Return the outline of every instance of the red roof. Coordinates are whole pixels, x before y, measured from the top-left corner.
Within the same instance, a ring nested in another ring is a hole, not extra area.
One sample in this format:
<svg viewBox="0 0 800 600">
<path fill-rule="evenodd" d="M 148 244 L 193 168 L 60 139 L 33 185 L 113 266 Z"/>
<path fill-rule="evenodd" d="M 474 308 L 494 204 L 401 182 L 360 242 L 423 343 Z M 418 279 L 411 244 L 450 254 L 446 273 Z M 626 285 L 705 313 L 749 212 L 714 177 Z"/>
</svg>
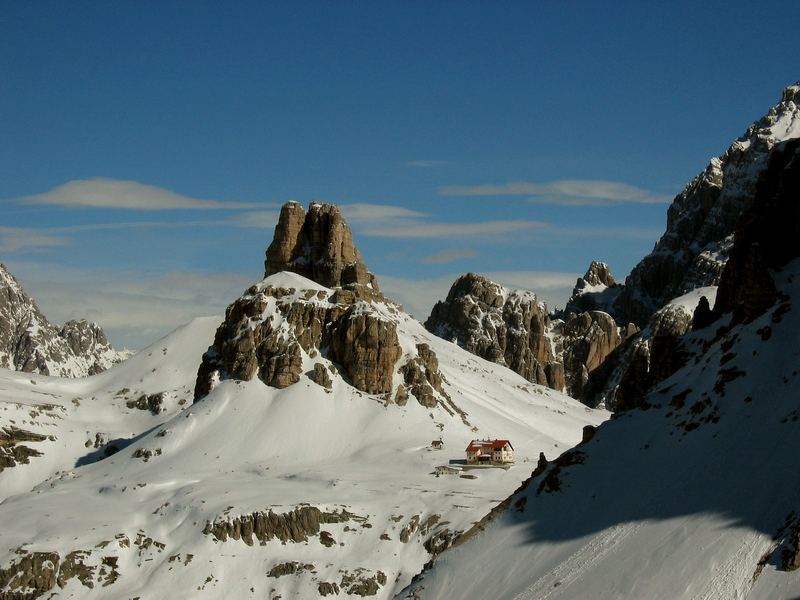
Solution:
<svg viewBox="0 0 800 600">
<path fill-rule="evenodd" d="M 511 445 L 509 440 L 472 440 L 465 452 L 474 452 L 480 450 L 502 450 L 507 444 L 513 451 L 513 446 Z"/>
</svg>

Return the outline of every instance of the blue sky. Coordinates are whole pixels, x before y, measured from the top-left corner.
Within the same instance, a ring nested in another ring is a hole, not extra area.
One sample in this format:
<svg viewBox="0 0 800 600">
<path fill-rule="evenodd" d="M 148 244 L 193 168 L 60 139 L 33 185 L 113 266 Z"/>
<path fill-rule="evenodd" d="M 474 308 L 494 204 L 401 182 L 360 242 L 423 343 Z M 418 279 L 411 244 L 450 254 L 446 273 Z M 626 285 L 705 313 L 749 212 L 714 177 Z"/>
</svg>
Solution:
<svg viewBox="0 0 800 600">
<path fill-rule="evenodd" d="M 0 2 L 0 258 L 54 323 L 83 316 L 101 323 L 115 347 L 141 348 L 194 316 L 216 314 L 263 274 L 263 261 L 280 205 L 292 198 L 306 205 L 313 200 L 339 204 L 353 230 L 356 243 L 385 292 L 422 320 L 459 274 L 476 271 L 510 286 L 534 290 L 551 305 L 563 305 L 576 278 L 595 260 L 606 261 L 621 281 L 664 231 L 668 203 L 710 161 L 780 100 L 781 89 L 800 80 L 796 40 L 800 18 L 798 2 L 599 2 L 30 2 Z"/>
</svg>

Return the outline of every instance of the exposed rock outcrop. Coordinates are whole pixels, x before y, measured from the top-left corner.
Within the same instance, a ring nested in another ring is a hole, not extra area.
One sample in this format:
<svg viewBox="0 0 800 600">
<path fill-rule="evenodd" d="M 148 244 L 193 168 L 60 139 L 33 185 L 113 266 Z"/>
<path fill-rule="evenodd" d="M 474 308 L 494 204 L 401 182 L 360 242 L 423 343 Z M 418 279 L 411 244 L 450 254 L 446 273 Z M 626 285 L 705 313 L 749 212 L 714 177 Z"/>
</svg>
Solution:
<svg viewBox="0 0 800 600">
<path fill-rule="evenodd" d="M 257 376 L 266 384 L 281 389 L 299 381 L 304 368 L 304 356 L 314 359 L 324 350 L 328 359 L 338 365 L 357 389 L 372 394 L 391 393 L 393 374 L 402 353 L 397 337 L 396 324 L 374 304 L 357 299 L 357 295 L 324 289 L 297 276 L 293 281 L 299 288 L 274 287 L 269 278 L 252 287 L 227 309 L 225 321 L 218 328 L 213 345 L 204 355 L 198 374 L 195 395 L 196 400 L 210 392 L 216 380 L 230 378 L 248 381 Z M 386 310 L 390 310 L 386 304 L 381 304 Z"/>
<path fill-rule="evenodd" d="M 283 388 L 298 382 L 304 372 L 321 386 L 330 389 L 336 384 L 332 375 L 336 374 L 359 390 L 405 405 L 410 391 L 424 406 L 435 406 L 440 398 L 449 399 L 443 390 L 435 352 L 424 344 L 404 349 L 398 339 L 397 324 L 402 308 L 381 296 L 374 277 L 368 272 L 352 242 L 350 231 L 335 206 L 312 204 L 307 215 L 294 201 L 284 205 L 274 239 L 268 250 L 267 277 L 228 307 L 224 321 L 217 331 L 213 345 L 204 355 L 197 377 L 195 400 L 207 395 L 220 379 L 251 380 L 256 377 L 271 387 Z M 398 373 L 406 382 L 395 387 Z M 400 362 L 405 352 L 407 359 L 402 368 Z M 289 271 L 272 273 L 281 267 Z"/>
<path fill-rule="evenodd" d="M 549 381 L 545 368 L 554 358 L 550 341 L 547 336 L 550 321 L 546 306 L 538 302 L 535 294 L 520 291 L 508 292 L 501 286 L 479 275 L 469 273 L 456 280 L 449 292 L 446 300 L 435 305 L 425 324 L 426 329 L 438 336 L 456 343 L 465 349 L 485 359 L 507 366 L 530 381 L 553 387 L 557 382 Z"/>
<path fill-rule="evenodd" d="M 590 373 L 601 367 L 608 357 L 623 341 L 614 319 L 606 313 L 598 311 L 569 315 L 562 331 L 562 338 L 558 341 L 563 347 L 562 363 L 564 367 L 566 392 L 571 396 L 588 404 L 593 404 L 593 394 L 588 386 Z"/>
<path fill-rule="evenodd" d="M 443 379 L 438 367 L 438 360 L 435 353 L 427 344 L 417 344 L 417 356 L 410 359 L 400 368 L 400 372 L 403 376 L 405 385 L 403 392 L 409 391 L 424 407 L 431 408 L 437 405 L 438 399 L 434 392 L 438 392 L 442 397 L 448 397 L 442 386 Z M 396 400 L 398 404 L 402 403 Z"/>
<path fill-rule="evenodd" d="M 610 312 L 615 301 L 622 289 L 615 281 L 609 266 L 605 263 L 593 261 L 584 276 L 578 279 L 574 288 L 572 294 L 565 307 L 565 314 L 579 313 L 591 311 L 598 311 Z"/>
<path fill-rule="evenodd" d="M 733 313 L 733 322 L 748 321 L 760 315 L 775 303 L 779 297 L 769 269 L 779 268 L 800 255 L 800 139 L 793 139 L 775 148 L 758 180 L 755 192 L 747 211 L 737 223 L 730 258 L 723 272 L 714 309 L 715 314 Z M 800 101 L 800 86 L 797 93 Z"/>
<path fill-rule="evenodd" d="M 8 427 L 0 428 L 0 472 L 7 468 L 16 466 L 18 464 L 29 464 L 29 458 L 34 457 L 41 456 L 43 452 L 22 444 L 32 442 L 40 442 L 46 440 L 48 436 L 20 429 L 14 426 Z"/>
<path fill-rule="evenodd" d="M 319 536 L 321 524 L 341 523 L 353 520 L 365 520 L 344 510 L 327 512 L 312 506 L 302 506 L 285 513 L 276 513 L 271 510 L 244 515 L 230 519 L 218 520 L 206 524 L 203 533 L 214 536 L 218 541 L 225 542 L 229 538 L 242 541 L 252 547 L 255 537 L 262 545 L 274 539 L 284 542 L 300 543 L 308 540 L 309 536 Z"/>
<path fill-rule="evenodd" d="M 398 341 L 395 322 L 381 317 L 365 303 L 361 302 L 350 307 L 336 323 L 332 323 L 327 327 L 329 346 L 328 358 L 333 361 L 342 365 L 351 381 L 356 388 L 371 394 L 382 394 L 392 391 L 395 365 L 402 355 L 402 350 Z"/>
<path fill-rule="evenodd" d="M 378 292 L 377 279 L 367 270 L 359 251 L 354 247 L 351 231 L 335 205 L 311 203 L 307 214 L 298 202 L 288 202 L 282 208 L 273 240 L 266 252 L 265 278 L 281 271 L 294 272 L 329 288 L 359 285 Z"/>
<path fill-rule="evenodd" d="M 52 325 L 5 267 L 0 264 L 0 367 L 24 372 L 66 377 L 82 377 L 99 373 L 122 360 L 122 356 L 113 350 L 99 326 L 84 320 L 67 322 L 60 330 Z"/>
<path fill-rule="evenodd" d="M 627 329 L 620 330 L 612 317 L 601 311 L 568 313 L 566 323 L 549 314 L 546 305 L 538 302 L 535 295 L 529 292 L 511 291 L 476 274 L 470 273 L 459 278 L 453 285 L 445 301 L 437 303 L 425 325 L 428 330 L 445 339 L 451 340 L 472 353 L 510 368 L 530 381 L 562 391 L 590 404 L 594 395 L 587 387 L 590 373 L 602 365 L 608 356 L 624 339 Z M 585 278 L 576 285 L 589 300 L 591 291 L 611 290 L 615 285 L 608 266 L 602 263 L 593 263 Z"/>
</svg>

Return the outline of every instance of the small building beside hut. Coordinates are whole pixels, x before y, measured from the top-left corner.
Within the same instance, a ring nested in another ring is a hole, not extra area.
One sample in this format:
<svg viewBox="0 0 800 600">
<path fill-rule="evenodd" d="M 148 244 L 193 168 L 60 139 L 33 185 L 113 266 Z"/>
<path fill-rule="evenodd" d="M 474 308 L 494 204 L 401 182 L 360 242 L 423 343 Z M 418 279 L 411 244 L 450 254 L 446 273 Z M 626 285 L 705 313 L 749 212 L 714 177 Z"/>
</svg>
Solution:
<svg viewBox="0 0 800 600">
<path fill-rule="evenodd" d="M 437 477 L 443 475 L 459 475 L 464 471 L 460 467 L 445 465 L 441 466 L 437 466 L 435 470 Z"/>
<path fill-rule="evenodd" d="M 467 465 L 494 464 L 508 464 L 513 462 L 513 447 L 509 440 L 494 440 L 472 440 L 466 449 L 467 461 Z"/>
</svg>

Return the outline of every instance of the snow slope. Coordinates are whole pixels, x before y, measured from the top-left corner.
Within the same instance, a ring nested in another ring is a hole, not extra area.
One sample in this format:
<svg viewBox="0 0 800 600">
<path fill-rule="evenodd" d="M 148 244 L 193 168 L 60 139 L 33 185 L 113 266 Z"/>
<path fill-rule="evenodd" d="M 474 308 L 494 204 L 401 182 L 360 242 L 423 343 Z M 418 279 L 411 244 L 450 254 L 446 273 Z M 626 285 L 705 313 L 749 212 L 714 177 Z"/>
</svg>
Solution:
<svg viewBox="0 0 800 600">
<path fill-rule="evenodd" d="M 784 569 L 782 555 L 794 553 L 800 483 L 794 473 L 793 459 L 800 450 L 800 350 L 796 343 L 800 319 L 794 300 L 800 296 L 800 260 L 795 260 L 773 277 L 785 296 L 775 307 L 750 324 L 737 326 L 724 333 L 725 320 L 684 338 L 694 356 L 684 368 L 649 393 L 649 409 L 625 411 L 599 427 L 593 440 L 566 454 L 512 497 L 508 509 L 468 542 L 443 554 L 401 597 L 426 599 L 487 598 L 520 600 L 570 598 L 722 599 L 786 599 L 800 597 L 800 572 Z"/>
<path fill-rule="evenodd" d="M 530 383 L 505 368 L 480 359 L 432 335 L 408 315 L 393 312 L 403 348 L 426 342 L 436 352 L 447 392 L 465 416 L 437 407 L 428 410 L 411 398 L 405 407 L 359 391 L 337 376 L 330 391 L 313 382 L 308 372 L 295 384 L 281 390 L 253 381 L 222 380 L 202 401 L 189 405 L 200 358 L 211 342 L 218 319 L 195 321 L 107 372 L 84 380 L 70 381 L 2 372 L 0 427 L 14 426 L 58 439 L 27 443 L 45 454 L 0 472 L 0 524 L 0 581 L 6 592 L 38 588 L 46 597 L 103 598 L 311 598 L 329 594 L 389 597 L 409 584 L 431 556 L 429 551 L 445 546 L 529 477 L 540 451 L 552 456 L 580 441 L 583 427 L 605 421 L 609 413 L 591 410 L 561 394 Z M 510 468 L 471 471 L 475 478 L 433 475 L 435 467 L 462 458 L 471 438 L 500 437 L 513 441 L 516 464 Z M 163 413 L 127 408 L 127 401 L 167 391 Z M 103 447 L 93 448 L 97 430 L 127 446 L 98 463 Z M 432 451 L 430 441 L 442 438 L 445 450 Z M 274 280 L 285 285 L 283 273 Z M 44 401 L 53 407 L 35 408 Z"/>
</svg>

